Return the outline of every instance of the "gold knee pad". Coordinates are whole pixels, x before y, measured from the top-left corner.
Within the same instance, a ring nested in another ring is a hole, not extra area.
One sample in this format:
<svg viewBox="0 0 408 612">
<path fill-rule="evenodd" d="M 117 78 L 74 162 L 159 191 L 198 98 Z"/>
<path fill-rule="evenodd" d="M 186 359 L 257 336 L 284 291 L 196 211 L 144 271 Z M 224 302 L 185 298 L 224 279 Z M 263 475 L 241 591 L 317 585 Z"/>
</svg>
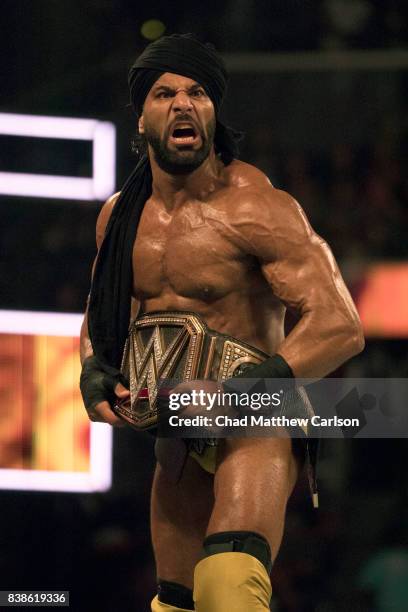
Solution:
<svg viewBox="0 0 408 612">
<path fill-rule="evenodd" d="M 188 610 L 184 608 L 181 608 L 161 602 L 158 600 L 158 596 L 156 595 L 154 599 L 152 600 L 151 605 L 151 611 L 154 612 L 191 612 L 191 610 Z"/>
<path fill-rule="evenodd" d="M 196 565 L 194 577 L 194 599 L 196 612 L 269 612 L 272 590 L 269 576 L 263 564 L 251 554 L 237 552 L 224 552 L 207 556 Z"/>
</svg>

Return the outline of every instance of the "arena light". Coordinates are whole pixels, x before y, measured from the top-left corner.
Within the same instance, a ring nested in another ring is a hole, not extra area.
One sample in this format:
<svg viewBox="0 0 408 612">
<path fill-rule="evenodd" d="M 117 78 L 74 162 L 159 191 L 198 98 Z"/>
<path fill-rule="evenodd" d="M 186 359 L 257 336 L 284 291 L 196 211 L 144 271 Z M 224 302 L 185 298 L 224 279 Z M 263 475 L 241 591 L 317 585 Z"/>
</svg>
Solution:
<svg viewBox="0 0 408 612">
<path fill-rule="evenodd" d="M 165 24 L 161 21 L 156 19 L 149 19 L 143 23 L 140 29 L 142 36 L 148 40 L 152 41 L 157 39 L 164 34 L 166 28 Z"/>
<path fill-rule="evenodd" d="M 107 491 L 111 486 L 112 432 L 111 427 L 101 423 L 91 423 L 90 432 L 91 439 L 90 452 L 90 470 L 86 472 L 72 472 L 37 470 L 21 469 L 0 469 L 0 489 L 13 490 L 26 490 L 68 492 L 82 492 Z"/>
<path fill-rule="evenodd" d="M 105 491 L 111 487 L 112 458 L 112 429 L 109 425 L 101 423 L 89 423 L 89 469 L 85 471 L 66 471 L 59 469 L 16 469 L 6 466 L 0 469 L 0 489 L 31 490 L 78 492 Z M 49 344 L 53 337 L 67 338 L 78 338 L 83 317 L 79 314 L 0 310 L 0 333 L 3 339 L 15 335 L 20 338 L 26 335 L 33 336 L 37 339 L 50 337 Z M 77 387 L 77 374 L 69 377 L 69 385 L 73 385 L 73 378 Z M 76 352 L 71 359 L 75 365 L 78 358 Z M 28 413 L 25 409 L 23 418 L 27 419 Z M 58 371 L 64 366 L 57 362 Z M 8 384 L 3 377 L 3 386 Z M 50 385 L 59 383 L 51 380 Z M 39 394 L 44 393 L 38 388 Z M 44 367 L 42 363 L 38 367 Z"/>
<path fill-rule="evenodd" d="M 408 262 L 385 262 L 370 265 L 363 276 L 360 289 L 356 297 L 356 303 L 366 336 L 380 338 L 408 338 Z"/>
<path fill-rule="evenodd" d="M 20 334 L 75 337 L 79 336 L 83 315 L 79 314 L 63 313 L 26 311 L 0 310 L 0 333 L 15 334 Z"/>
<path fill-rule="evenodd" d="M 45 116 L 40 116 L 6 113 L 0 113 L 0 135 L 23 137 L 48 138 L 91 141 L 93 152 L 93 174 L 92 178 L 47 175 L 13 172 L 0 172 L 0 194 L 6 195 L 63 199 L 88 200 L 102 200 L 112 195 L 115 189 L 115 152 L 116 132 L 113 123 L 96 120 Z"/>
</svg>

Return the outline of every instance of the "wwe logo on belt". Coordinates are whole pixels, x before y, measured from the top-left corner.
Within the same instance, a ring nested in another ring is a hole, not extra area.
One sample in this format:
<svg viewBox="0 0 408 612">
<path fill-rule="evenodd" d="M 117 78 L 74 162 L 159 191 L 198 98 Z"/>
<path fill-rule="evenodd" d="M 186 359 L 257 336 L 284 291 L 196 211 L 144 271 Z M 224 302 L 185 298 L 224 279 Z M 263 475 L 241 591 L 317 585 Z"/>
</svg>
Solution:
<svg viewBox="0 0 408 612">
<path fill-rule="evenodd" d="M 157 313 L 150 315 L 145 315 L 133 323 L 127 342 L 122 367 L 122 371 L 128 376 L 130 385 L 130 401 L 115 406 L 118 413 L 136 427 L 142 429 L 155 425 L 157 418 L 157 399 L 160 381 L 165 379 L 176 378 L 185 381 L 197 376 L 203 341 L 204 329 L 197 317 L 193 315 L 175 316 L 168 313 Z"/>
<path fill-rule="evenodd" d="M 132 323 L 125 349 L 122 364 L 122 372 L 130 381 L 130 401 L 119 402 L 114 408 L 117 413 L 137 428 L 144 429 L 155 425 L 157 421 L 157 401 L 161 381 L 172 378 L 182 383 L 196 379 L 222 381 L 232 377 L 235 371 L 247 365 L 261 363 L 269 355 L 234 338 L 209 329 L 204 321 L 195 313 L 167 311 L 146 313 Z"/>
<path fill-rule="evenodd" d="M 156 326 L 146 346 L 142 346 L 142 334 L 137 334 L 130 348 L 130 368 L 135 372 L 135 376 L 131 376 L 131 395 L 137 397 L 142 389 L 147 387 L 150 404 L 153 406 L 157 397 L 159 380 L 171 377 L 179 364 L 190 337 L 187 328 L 181 328 L 167 347 L 165 348 L 162 332 L 160 328 Z"/>
</svg>

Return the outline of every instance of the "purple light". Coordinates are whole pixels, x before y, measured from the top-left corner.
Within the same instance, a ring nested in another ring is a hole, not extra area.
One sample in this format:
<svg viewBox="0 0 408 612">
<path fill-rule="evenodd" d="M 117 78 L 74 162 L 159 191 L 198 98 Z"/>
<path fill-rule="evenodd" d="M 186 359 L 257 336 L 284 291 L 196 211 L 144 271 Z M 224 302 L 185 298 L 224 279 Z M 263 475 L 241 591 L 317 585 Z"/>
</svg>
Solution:
<svg viewBox="0 0 408 612">
<path fill-rule="evenodd" d="M 89 179 L 80 177 L 43 175 L 23 173 L 0 172 L 0 194 L 61 199 L 92 200 L 103 200 L 109 197 L 115 191 L 115 162 L 116 130 L 112 123 L 86 119 L 24 115 L 8 113 L 0 113 L 0 134 L 11 136 L 20 136 L 44 138 L 57 138 L 69 140 L 88 140 L 93 142 L 93 177 Z"/>
</svg>

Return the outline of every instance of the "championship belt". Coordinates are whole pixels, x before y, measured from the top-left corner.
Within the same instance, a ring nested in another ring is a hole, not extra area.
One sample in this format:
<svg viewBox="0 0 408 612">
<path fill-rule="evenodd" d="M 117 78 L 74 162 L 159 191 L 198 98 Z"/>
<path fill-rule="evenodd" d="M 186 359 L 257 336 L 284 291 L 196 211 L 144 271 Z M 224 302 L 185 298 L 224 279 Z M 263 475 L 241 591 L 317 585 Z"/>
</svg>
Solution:
<svg viewBox="0 0 408 612">
<path fill-rule="evenodd" d="M 194 313 L 185 312 L 158 311 L 142 315 L 131 324 L 123 355 L 121 371 L 129 381 L 130 398 L 115 404 L 114 411 L 135 428 L 141 430 L 152 428 L 157 424 L 160 383 L 166 379 L 175 379 L 179 382 L 208 379 L 221 382 L 244 372 L 246 368 L 256 365 L 268 358 L 267 354 L 245 343 L 227 335 L 210 330 L 201 317 Z"/>
</svg>

